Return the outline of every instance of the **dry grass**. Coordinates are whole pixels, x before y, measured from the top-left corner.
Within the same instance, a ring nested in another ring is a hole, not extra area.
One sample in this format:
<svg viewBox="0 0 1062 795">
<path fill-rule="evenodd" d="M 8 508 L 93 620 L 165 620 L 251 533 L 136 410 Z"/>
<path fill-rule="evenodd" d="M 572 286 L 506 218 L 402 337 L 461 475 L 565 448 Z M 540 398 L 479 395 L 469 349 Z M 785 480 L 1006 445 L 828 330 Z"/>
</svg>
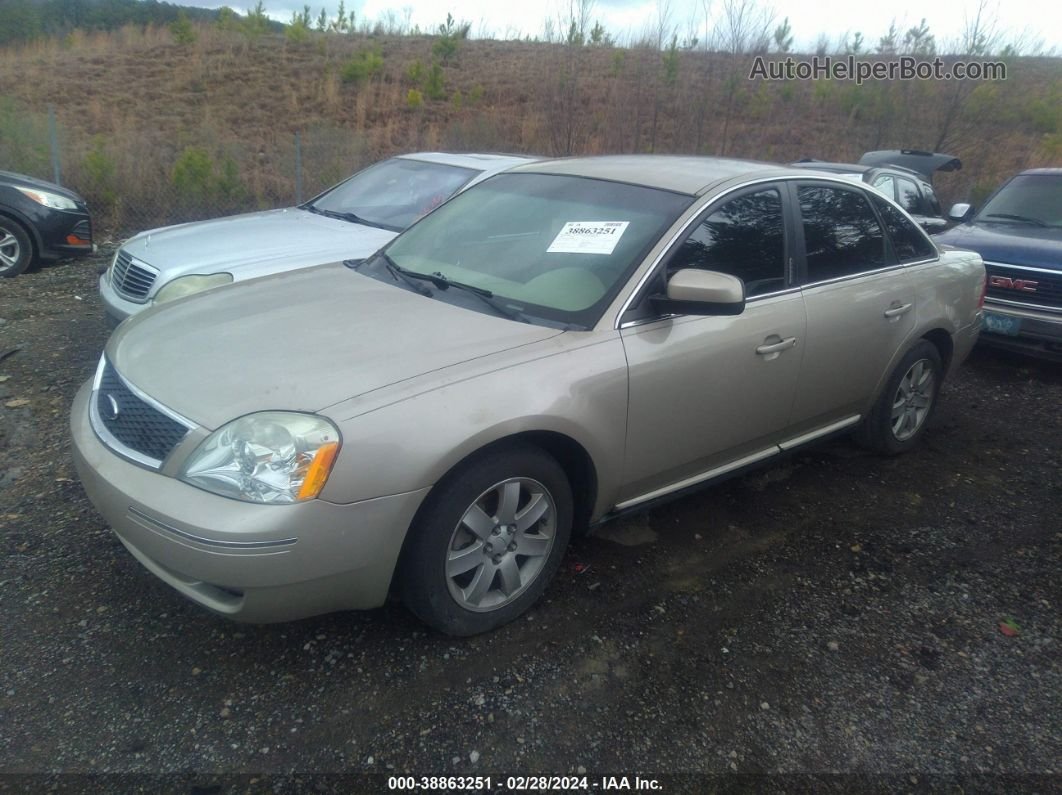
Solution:
<svg viewBox="0 0 1062 795">
<path fill-rule="evenodd" d="M 177 45 L 166 28 L 127 28 L 111 33 L 81 33 L 0 50 L 0 97 L 13 98 L 26 113 L 41 115 L 54 105 L 60 126 L 65 181 L 87 193 L 106 223 L 128 227 L 166 221 L 179 209 L 172 181 L 173 166 L 189 146 L 205 148 L 218 168 L 225 159 L 233 162 L 242 191 L 216 207 L 202 199 L 202 212 L 290 203 L 294 197 L 294 133 L 302 132 L 305 197 L 370 161 L 402 151 L 437 148 L 566 154 L 646 151 L 712 154 L 782 161 L 808 156 L 848 161 L 869 148 L 934 147 L 956 84 L 940 82 L 853 84 L 826 81 L 779 83 L 747 81 L 750 60 L 703 53 L 682 53 L 675 83 L 666 82 L 659 51 L 585 48 L 574 52 L 558 45 L 489 41 L 463 41 L 458 58 L 444 69 L 446 97 L 409 108 L 407 71 L 414 62 L 431 63 L 432 38 L 371 38 L 316 35 L 299 44 L 274 35 L 255 39 L 203 26 L 192 45 Z M 1062 62 L 1054 59 L 1016 59 L 1006 83 L 981 85 L 965 100 L 953 123 L 947 149 L 963 157 L 967 168 L 940 181 L 945 200 L 979 196 L 1016 169 L 1062 162 Z M 382 55 L 383 69 L 364 83 L 345 83 L 339 78 L 343 64 L 370 47 Z M 113 174 L 100 176 L 100 164 L 113 166 Z"/>
</svg>

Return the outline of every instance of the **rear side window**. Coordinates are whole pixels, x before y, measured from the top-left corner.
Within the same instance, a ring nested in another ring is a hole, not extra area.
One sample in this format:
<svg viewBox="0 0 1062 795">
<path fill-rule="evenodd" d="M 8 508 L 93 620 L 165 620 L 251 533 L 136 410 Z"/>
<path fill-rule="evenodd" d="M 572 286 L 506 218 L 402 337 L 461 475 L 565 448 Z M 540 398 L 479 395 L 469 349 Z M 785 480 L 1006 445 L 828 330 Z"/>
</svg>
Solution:
<svg viewBox="0 0 1062 795">
<path fill-rule="evenodd" d="M 898 260 L 902 262 L 908 262 L 935 257 L 937 252 L 932 244 L 913 222 L 908 219 L 893 206 L 877 197 L 873 197 L 873 201 L 883 220 Z"/>
<path fill-rule="evenodd" d="M 921 203 L 921 197 L 916 184 L 911 180 L 900 178 L 897 181 L 898 194 L 896 198 L 897 202 L 908 212 L 914 214 L 923 214 Z"/>
<path fill-rule="evenodd" d="M 942 216 L 943 214 L 939 200 L 931 186 L 926 183 L 922 183 L 922 190 L 924 198 L 929 208 L 930 214 L 937 216 Z"/>
<path fill-rule="evenodd" d="M 885 267 L 884 233 L 867 199 L 862 192 L 830 186 L 805 185 L 798 188 L 806 251 L 807 282 L 814 283 Z"/>
<path fill-rule="evenodd" d="M 737 276 L 745 282 L 746 293 L 749 297 L 783 289 L 785 285 L 785 258 L 782 201 L 778 189 L 772 188 L 742 195 L 716 208 L 698 224 L 688 238 L 681 244 L 668 265 L 669 272 L 687 268 L 711 270 Z"/>
<path fill-rule="evenodd" d="M 895 186 L 893 177 L 889 175 L 882 175 L 874 179 L 873 186 L 883 194 L 891 199 L 895 199 Z"/>
</svg>

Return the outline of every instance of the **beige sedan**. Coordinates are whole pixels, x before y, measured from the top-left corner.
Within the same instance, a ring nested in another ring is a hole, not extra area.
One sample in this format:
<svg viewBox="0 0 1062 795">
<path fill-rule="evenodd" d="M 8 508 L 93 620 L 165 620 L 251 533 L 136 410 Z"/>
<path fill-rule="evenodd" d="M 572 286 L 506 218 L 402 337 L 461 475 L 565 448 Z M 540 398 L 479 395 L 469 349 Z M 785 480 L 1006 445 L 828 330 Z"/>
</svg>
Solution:
<svg viewBox="0 0 1062 795">
<path fill-rule="evenodd" d="M 537 600 L 558 568 L 571 533 L 762 463 L 800 445 L 847 431 L 886 455 L 905 451 L 924 433 L 944 376 L 964 359 L 978 336 L 984 287 L 984 264 L 971 252 L 941 252 L 900 208 L 874 191 L 824 174 L 744 161 L 677 157 L 623 156 L 540 162 L 492 178 L 455 197 L 371 257 L 238 283 L 145 312 L 121 326 L 74 404 L 71 422 L 77 465 L 87 492 L 132 555 L 172 587 L 210 610 L 244 621 L 273 621 L 380 605 L 393 590 L 428 624 L 456 636 L 486 631 L 517 617 Z"/>
</svg>

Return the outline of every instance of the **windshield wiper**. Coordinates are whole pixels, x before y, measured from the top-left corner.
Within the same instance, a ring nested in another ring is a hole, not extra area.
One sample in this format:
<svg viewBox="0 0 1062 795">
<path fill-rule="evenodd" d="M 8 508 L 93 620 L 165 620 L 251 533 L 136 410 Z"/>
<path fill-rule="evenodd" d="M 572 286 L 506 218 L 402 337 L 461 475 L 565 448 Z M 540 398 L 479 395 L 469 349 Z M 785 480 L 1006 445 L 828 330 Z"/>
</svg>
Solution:
<svg viewBox="0 0 1062 795">
<path fill-rule="evenodd" d="M 533 322 L 520 312 L 504 306 L 497 301 L 489 289 L 451 280 L 438 271 L 430 274 L 410 270 L 398 265 L 387 253 L 381 250 L 366 260 L 344 260 L 344 264 L 351 269 L 358 269 L 364 262 L 378 259 L 382 261 L 395 280 L 402 279 L 416 292 L 426 297 L 435 297 L 433 292 L 417 282 L 428 281 L 438 289 L 444 291 L 452 287 L 468 292 L 476 296 L 498 314 L 512 320 L 529 324 Z M 566 329 L 582 329 L 582 327 L 564 323 Z"/>
<path fill-rule="evenodd" d="M 311 212 L 339 220 L 370 226 L 377 228 L 393 231 L 393 229 L 383 224 L 366 219 L 352 212 L 343 212 L 324 209 L 311 205 L 305 205 L 305 208 Z"/>
<path fill-rule="evenodd" d="M 451 280 L 439 272 L 431 274 L 418 274 L 418 277 L 430 280 L 442 291 L 452 287 L 466 291 L 478 297 L 498 314 L 512 320 L 527 323 L 532 323 L 529 319 L 521 313 L 517 311 L 504 306 L 495 299 L 493 292 L 488 289 L 456 281 Z"/>
<path fill-rule="evenodd" d="M 1041 227 L 1047 227 L 1046 223 L 1038 219 L 1016 214 L 998 213 L 994 213 L 984 216 L 987 218 L 997 218 L 1022 222 Z"/>
<path fill-rule="evenodd" d="M 381 250 L 376 253 L 371 259 L 380 259 L 397 282 L 400 278 L 416 292 L 421 295 L 427 297 L 433 297 L 432 291 L 420 284 L 417 280 L 422 280 L 426 278 L 431 279 L 424 274 L 408 270 L 396 264 L 388 254 Z"/>
</svg>

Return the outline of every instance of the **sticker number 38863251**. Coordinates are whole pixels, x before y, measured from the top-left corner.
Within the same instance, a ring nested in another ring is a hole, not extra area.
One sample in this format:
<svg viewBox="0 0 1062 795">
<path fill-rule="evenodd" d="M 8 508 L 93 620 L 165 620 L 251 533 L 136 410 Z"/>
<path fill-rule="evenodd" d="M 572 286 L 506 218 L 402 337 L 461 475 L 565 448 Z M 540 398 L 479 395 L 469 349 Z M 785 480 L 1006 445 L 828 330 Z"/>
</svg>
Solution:
<svg viewBox="0 0 1062 795">
<path fill-rule="evenodd" d="M 606 222 L 601 221 L 567 221 L 547 250 L 548 253 L 575 253 L 611 255 L 630 222 L 625 221 Z"/>
</svg>

